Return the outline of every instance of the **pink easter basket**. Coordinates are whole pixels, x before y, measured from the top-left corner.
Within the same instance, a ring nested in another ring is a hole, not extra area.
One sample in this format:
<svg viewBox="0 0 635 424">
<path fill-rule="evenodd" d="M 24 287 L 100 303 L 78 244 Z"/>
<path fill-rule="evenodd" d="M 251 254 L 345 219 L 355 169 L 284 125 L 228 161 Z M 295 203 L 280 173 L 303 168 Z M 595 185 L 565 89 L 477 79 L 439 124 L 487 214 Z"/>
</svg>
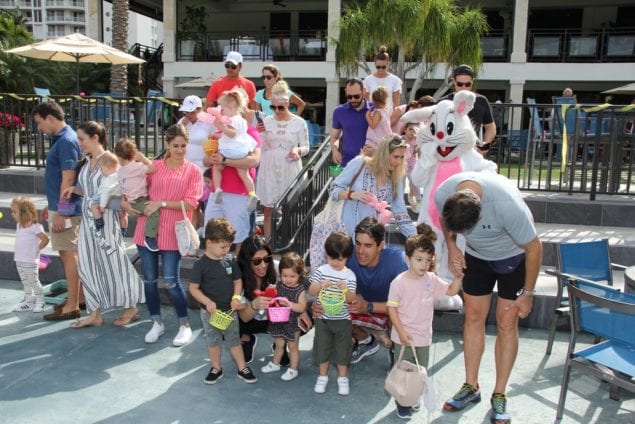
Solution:
<svg viewBox="0 0 635 424">
<path fill-rule="evenodd" d="M 41 271 L 43 271 L 47 269 L 51 262 L 51 259 L 47 256 L 41 255 L 39 260 L 38 269 Z"/>
<path fill-rule="evenodd" d="M 288 322 L 290 318 L 291 307 L 288 299 L 283 297 L 274 297 L 270 302 L 267 308 L 268 316 L 268 320 L 273 323 Z M 277 303 L 277 304 L 281 304 L 286 303 L 287 306 L 271 306 Z"/>
</svg>

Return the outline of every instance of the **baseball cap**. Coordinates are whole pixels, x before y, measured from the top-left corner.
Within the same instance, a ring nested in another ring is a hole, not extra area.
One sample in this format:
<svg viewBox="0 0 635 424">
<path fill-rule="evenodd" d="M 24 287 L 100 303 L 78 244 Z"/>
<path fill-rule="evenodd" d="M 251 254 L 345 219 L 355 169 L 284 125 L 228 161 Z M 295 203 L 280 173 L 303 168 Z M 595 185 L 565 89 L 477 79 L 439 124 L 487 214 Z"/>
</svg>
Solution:
<svg viewBox="0 0 635 424">
<path fill-rule="evenodd" d="M 185 97 L 181 106 L 178 111 L 185 112 L 191 112 L 197 109 L 198 108 L 202 108 L 202 103 L 201 98 L 195 95 L 191 95 Z"/>
<path fill-rule="evenodd" d="M 226 56 L 225 63 L 230 62 L 236 65 L 241 64 L 243 60 L 243 59 L 242 55 L 238 52 L 233 51 L 229 51 Z"/>
<path fill-rule="evenodd" d="M 474 77 L 474 73 L 473 69 L 469 65 L 464 64 L 457 66 L 453 71 L 453 77 L 455 77 L 459 75 L 465 75 L 469 76 L 473 78 Z"/>
</svg>

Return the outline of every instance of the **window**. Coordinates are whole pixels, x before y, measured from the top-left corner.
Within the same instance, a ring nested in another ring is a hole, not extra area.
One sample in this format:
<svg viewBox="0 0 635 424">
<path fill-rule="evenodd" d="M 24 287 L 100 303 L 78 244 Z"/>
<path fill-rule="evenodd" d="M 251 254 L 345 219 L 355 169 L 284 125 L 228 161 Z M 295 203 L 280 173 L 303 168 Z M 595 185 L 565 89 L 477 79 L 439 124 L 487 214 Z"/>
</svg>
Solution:
<svg viewBox="0 0 635 424">
<path fill-rule="evenodd" d="M 560 48 L 560 36 L 535 36 L 533 40 L 533 44 L 532 55 L 538 57 L 555 57 L 559 56 Z"/>
<path fill-rule="evenodd" d="M 502 35 L 498 37 L 483 37 L 481 40 L 481 45 L 484 57 L 505 57 L 505 39 Z"/>
<path fill-rule="evenodd" d="M 570 39 L 569 48 L 568 52 L 569 56 L 578 57 L 592 57 L 596 56 L 597 50 L 597 36 L 572 36 Z"/>
<path fill-rule="evenodd" d="M 635 36 L 631 35 L 611 35 L 608 37 L 607 56 L 632 56 L 634 52 L 635 46 Z"/>
</svg>

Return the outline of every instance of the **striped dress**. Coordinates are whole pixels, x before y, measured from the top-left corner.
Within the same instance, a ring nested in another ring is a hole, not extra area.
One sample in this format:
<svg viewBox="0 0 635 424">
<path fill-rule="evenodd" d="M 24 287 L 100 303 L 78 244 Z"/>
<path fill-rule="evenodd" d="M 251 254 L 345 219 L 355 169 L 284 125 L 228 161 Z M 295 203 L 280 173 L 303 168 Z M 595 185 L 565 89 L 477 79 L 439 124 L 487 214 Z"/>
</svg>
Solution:
<svg viewBox="0 0 635 424">
<path fill-rule="evenodd" d="M 155 172 L 148 174 L 148 196 L 150 200 L 167 201 L 184 201 L 196 208 L 203 191 L 203 184 L 199 168 L 194 164 L 186 160 L 181 166 L 171 169 L 167 167 L 164 160 L 154 160 Z M 158 229 L 157 243 L 161 251 L 178 251 L 175 229 L 175 223 L 183 219 L 183 215 L 180 209 L 171 209 L 161 208 Z M 134 235 L 134 242 L 139 246 L 144 246 L 144 229 L 146 217 L 142 215 L 138 217 Z M 188 217 L 192 219 L 192 211 L 186 210 Z"/>
<path fill-rule="evenodd" d="M 93 195 L 98 192 L 99 185 L 104 177 L 101 172 L 98 159 L 92 169 L 88 161 L 81 170 L 78 179 L 84 194 L 82 205 L 82 220 L 80 225 L 78 245 L 79 273 L 86 300 L 88 313 L 99 308 L 104 310 L 113 307 L 134 307 L 137 303 L 144 302 L 145 298 L 142 281 L 126 254 L 124 241 L 121 232 L 117 212 L 106 208 L 103 215 L 105 225 L 100 235 L 96 231 L 90 206 Z"/>
</svg>

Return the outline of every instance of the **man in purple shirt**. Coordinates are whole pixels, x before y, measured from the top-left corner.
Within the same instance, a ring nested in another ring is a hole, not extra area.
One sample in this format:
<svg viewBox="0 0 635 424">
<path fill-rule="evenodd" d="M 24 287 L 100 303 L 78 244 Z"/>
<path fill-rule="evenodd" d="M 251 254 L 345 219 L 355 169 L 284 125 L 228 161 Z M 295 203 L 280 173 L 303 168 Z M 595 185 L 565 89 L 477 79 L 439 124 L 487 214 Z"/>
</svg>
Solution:
<svg viewBox="0 0 635 424">
<path fill-rule="evenodd" d="M 363 82 L 357 78 L 347 80 L 345 90 L 347 102 L 335 108 L 333 112 L 333 121 L 330 139 L 333 162 L 344 167 L 352 159 L 357 156 L 365 145 L 368 126 L 365 115 L 369 108 L 366 100 L 363 96 Z"/>
</svg>

